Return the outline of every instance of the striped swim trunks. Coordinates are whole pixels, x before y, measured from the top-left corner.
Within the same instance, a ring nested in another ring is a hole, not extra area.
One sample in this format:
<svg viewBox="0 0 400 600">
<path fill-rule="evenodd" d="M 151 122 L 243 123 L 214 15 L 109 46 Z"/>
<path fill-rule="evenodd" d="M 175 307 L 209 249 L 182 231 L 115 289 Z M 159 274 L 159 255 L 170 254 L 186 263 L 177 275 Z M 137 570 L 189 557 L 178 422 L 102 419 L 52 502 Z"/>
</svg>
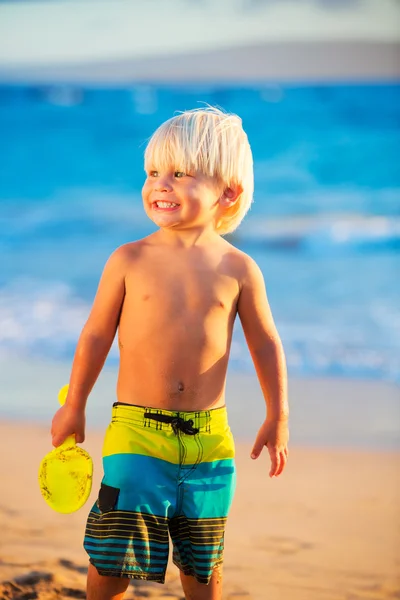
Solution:
<svg viewBox="0 0 400 600">
<path fill-rule="evenodd" d="M 222 563 L 225 525 L 235 488 L 236 479 L 233 438 L 228 423 L 225 407 L 199 412 L 179 412 L 115 403 L 112 410 L 112 420 L 107 430 L 103 448 L 103 461 L 104 475 L 98 497 L 88 517 L 85 534 L 84 547 L 100 575 L 150 580 L 164 583 L 169 553 L 169 537 L 173 543 L 172 560 L 184 574 L 193 576 L 201 583 L 208 584 L 214 568 Z"/>
</svg>

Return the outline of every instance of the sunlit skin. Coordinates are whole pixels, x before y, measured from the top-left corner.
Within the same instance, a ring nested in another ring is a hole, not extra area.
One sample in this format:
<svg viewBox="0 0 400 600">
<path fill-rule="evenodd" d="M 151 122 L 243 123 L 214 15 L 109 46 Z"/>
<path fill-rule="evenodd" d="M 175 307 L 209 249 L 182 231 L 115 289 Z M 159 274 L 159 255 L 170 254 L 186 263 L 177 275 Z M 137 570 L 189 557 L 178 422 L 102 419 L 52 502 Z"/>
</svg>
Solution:
<svg viewBox="0 0 400 600">
<path fill-rule="evenodd" d="M 117 331 L 120 354 L 117 396 L 119 402 L 176 410 L 205 410 L 225 405 L 225 384 L 234 320 L 239 315 L 267 405 L 267 418 L 261 425 L 252 450 L 252 457 L 257 458 L 266 445 L 271 459 L 270 477 L 278 477 L 287 463 L 288 419 L 285 362 L 281 343 L 270 311 L 262 275 L 255 262 L 216 233 L 215 225 L 220 215 L 234 205 L 241 193 L 240 186 L 227 187 L 200 173 L 184 173 L 172 167 L 166 171 L 148 170 L 142 192 L 144 211 L 160 229 L 144 239 L 124 245 L 115 251 L 105 266 L 91 312 L 80 336 L 73 364 L 68 397 L 65 406 L 56 413 L 52 425 L 53 445 L 58 446 L 66 436 L 75 433 L 78 443 L 84 440 L 86 400 L 102 367 Z M 125 582 L 98 575 L 96 569 L 90 568 L 87 600 L 122 598 Z M 221 575 L 218 571 L 209 585 L 200 584 L 191 577 L 181 576 L 187 598 L 195 600 L 219 600 L 221 596 Z"/>
<path fill-rule="evenodd" d="M 151 168 L 148 172 L 142 191 L 145 212 L 153 222 L 161 228 L 173 228 L 184 232 L 190 230 L 194 232 L 197 228 L 201 234 L 209 232 L 215 235 L 213 222 L 220 208 L 219 201 L 223 191 L 223 185 L 218 186 L 215 180 L 200 173 L 184 173 L 178 170 L 171 170 L 163 173 Z M 157 205 L 158 201 L 173 203 L 177 205 L 168 209 Z M 201 231 L 204 227 L 205 231 Z"/>
</svg>

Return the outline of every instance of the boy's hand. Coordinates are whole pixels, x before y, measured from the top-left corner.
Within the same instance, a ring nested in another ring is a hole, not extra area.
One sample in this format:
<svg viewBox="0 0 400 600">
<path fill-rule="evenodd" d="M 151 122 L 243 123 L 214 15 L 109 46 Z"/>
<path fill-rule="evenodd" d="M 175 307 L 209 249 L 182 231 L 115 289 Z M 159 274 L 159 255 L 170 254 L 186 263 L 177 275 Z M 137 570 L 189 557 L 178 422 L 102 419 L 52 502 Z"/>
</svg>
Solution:
<svg viewBox="0 0 400 600">
<path fill-rule="evenodd" d="M 75 439 L 77 443 L 82 443 L 85 438 L 85 414 L 84 410 L 73 408 L 66 404 L 56 412 L 52 421 L 51 433 L 53 446 L 59 447 L 66 438 L 71 435 L 75 435 Z"/>
<path fill-rule="evenodd" d="M 271 468 L 269 474 L 270 477 L 279 476 L 282 472 L 286 465 L 288 457 L 288 448 L 287 448 L 289 436 L 288 423 L 287 419 L 276 420 L 267 418 L 264 422 L 259 431 L 251 454 L 251 458 L 256 459 L 261 453 L 264 446 L 268 448 L 271 461 Z"/>
</svg>

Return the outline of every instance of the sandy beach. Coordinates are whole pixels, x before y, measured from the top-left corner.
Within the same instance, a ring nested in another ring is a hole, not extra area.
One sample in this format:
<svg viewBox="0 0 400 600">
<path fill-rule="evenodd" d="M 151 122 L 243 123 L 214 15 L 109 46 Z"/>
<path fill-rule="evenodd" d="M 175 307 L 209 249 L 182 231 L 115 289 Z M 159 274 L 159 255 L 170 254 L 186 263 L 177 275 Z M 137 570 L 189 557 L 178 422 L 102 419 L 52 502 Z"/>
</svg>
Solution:
<svg viewBox="0 0 400 600">
<path fill-rule="evenodd" d="M 400 453 L 371 452 L 300 448 L 292 447 L 290 461 L 285 474 L 280 479 L 270 480 L 267 475 L 267 455 L 254 462 L 249 459 L 250 443 L 239 443 L 237 449 L 238 486 L 226 537 L 224 599 L 231 600 L 376 600 L 400 598 L 400 561 Z M 95 478 L 91 496 L 86 506 L 74 515 L 60 515 L 51 511 L 42 499 L 37 484 L 37 468 L 41 458 L 49 449 L 48 427 L 3 421 L 0 426 L 2 498 L 0 505 L 1 548 L 0 571 L 0 598 L 27 599 L 84 598 L 87 559 L 81 543 L 87 509 L 95 499 L 101 472 L 100 463 L 101 433 L 89 432 L 85 446 L 92 454 L 96 464 Z M 181 596 L 177 569 L 171 565 L 165 586 L 132 581 L 127 598 L 151 597 L 178 600 Z"/>
<path fill-rule="evenodd" d="M 399 391 L 396 386 L 374 382 L 326 381 L 292 381 L 291 385 L 293 442 L 288 468 L 281 478 L 272 480 L 267 476 L 268 458 L 266 453 L 256 462 L 249 458 L 252 441 L 263 411 L 263 403 L 254 376 L 231 376 L 228 388 L 228 408 L 237 441 L 238 488 L 230 516 L 226 538 L 224 600 L 380 600 L 400 598 L 400 512 Z M 87 558 L 82 546 L 82 535 L 88 509 L 95 500 L 101 476 L 101 446 L 116 370 L 105 369 L 90 400 L 87 437 L 84 446 L 95 459 L 95 474 L 91 497 L 83 509 L 71 515 L 57 515 L 43 502 L 37 483 L 38 466 L 42 457 L 50 450 L 49 419 L 54 407 L 50 392 L 57 380 L 62 382 L 68 366 L 47 366 L 48 379 L 43 386 L 43 403 L 48 402 L 47 410 L 40 412 L 42 422 L 34 422 L 31 416 L 23 420 L 23 401 L 32 389 L 33 376 L 45 378 L 46 369 L 19 363 L 17 371 L 24 374 L 19 383 L 3 361 L 0 377 L 3 391 L 3 401 L 0 407 L 0 438 L 2 495 L 0 503 L 1 550 L 0 555 L 0 598 L 52 600 L 84 597 Z M 126 598 L 154 597 L 175 600 L 182 598 L 177 570 L 171 564 L 165 586 L 133 581 Z M 390 447 L 385 449 L 385 440 L 391 440 Z"/>
</svg>

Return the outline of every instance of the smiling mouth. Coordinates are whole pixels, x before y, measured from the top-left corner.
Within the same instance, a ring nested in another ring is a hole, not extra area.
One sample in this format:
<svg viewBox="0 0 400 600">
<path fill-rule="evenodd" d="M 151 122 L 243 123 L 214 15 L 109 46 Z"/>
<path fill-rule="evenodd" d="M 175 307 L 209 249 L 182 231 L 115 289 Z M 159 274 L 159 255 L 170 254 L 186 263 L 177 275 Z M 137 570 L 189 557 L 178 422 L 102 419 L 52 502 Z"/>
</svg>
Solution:
<svg viewBox="0 0 400 600">
<path fill-rule="evenodd" d="M 153 208 L 157 209 L 158 210 L 173 210 L 178 209 L 180 205 L 176 203 L 172 202 L 161 201 L 157 201 L 153 203 Z"/>
</svg>

